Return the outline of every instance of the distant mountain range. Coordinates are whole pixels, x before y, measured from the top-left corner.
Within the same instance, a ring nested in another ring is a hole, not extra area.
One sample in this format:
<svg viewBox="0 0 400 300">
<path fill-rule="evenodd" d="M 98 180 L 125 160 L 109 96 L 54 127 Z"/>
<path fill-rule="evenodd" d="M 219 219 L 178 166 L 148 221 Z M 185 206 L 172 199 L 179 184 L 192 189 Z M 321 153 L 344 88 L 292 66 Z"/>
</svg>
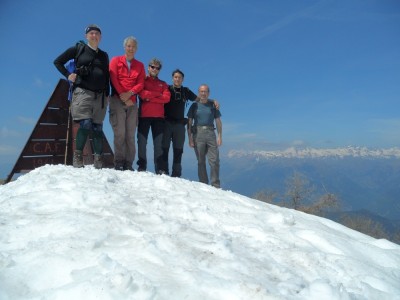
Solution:
<svg viewBox="0 0 400 300">
<path fill-rule="evenodd" d="M 343 206 L 343 210 L 351 211 L 365 209 L 385 218 L 393 220 L 400 220 L 400 148 L 382 149 L 370 149 L 363 147 L 348 147 L 335 149 L 291 148 L 279 151 L 267 151 L 263 150 L 255 151 L 232 150 L 221 159 L 221 178 L 224 188 L 252 197 L 259 191 L 263 190 L 274 191 L 281 195 L 285 194 L 287 180 L 296 172 L 303 174 L 315 188 L 317 194 L 333 193 L 341 199 Z"/>
<path fill-rule="evenodd" d="M 365 147 L 350 147 L 344 148 L 321 149 L 309 148 L 305 148 L 301 149 L 293 147 L 287 148 L 286 150 L 268 151 L 263 150 L 255 151 L 232 150 L 228 152 L 228 158 L 253 157 L 260 159 L 287 158 L 333 158 L 331 157 L 340 158 L 354 157 L 361 158 L 384 158 L 388 159 L 393 158 L 400 158 L 400 148 L 380 149 L 369 149 Z"/>
</svg>

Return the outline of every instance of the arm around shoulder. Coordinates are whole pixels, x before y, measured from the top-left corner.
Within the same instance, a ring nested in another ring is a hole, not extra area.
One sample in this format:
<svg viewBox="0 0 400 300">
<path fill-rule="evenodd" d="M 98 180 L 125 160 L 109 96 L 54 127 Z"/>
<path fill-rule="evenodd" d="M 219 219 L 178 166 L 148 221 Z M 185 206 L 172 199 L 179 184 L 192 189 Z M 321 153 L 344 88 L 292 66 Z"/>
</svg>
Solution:
<svg viewBox="0 0 400 300">
<path fill-rule="evenodd" d="M 213 101 L 212 99 L 215 108 L 218 110 L 219 110 L 220 106 L 219 102 L 215 99 Z"/>
</svg>

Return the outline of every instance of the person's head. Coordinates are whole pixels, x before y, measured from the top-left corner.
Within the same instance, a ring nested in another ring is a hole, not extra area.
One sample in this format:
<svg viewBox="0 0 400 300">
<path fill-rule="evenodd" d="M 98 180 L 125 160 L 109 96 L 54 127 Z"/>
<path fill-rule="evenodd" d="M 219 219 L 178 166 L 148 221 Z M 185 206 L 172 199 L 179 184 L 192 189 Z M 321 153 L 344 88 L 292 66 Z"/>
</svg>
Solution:
<svg viewBox="0 0 400 300">
<path fill-rule="evenodd" d="M 101 31 L 100 27 L 95 24 L 91 24 L 87 26 L 85 30 L 85 36 L 87 40 L 89 45 L 94 48 L 97 49 L 98 46 L 101 40 Z"/>
<path fill-rule="evenodd" d="M 128 37 L 123 40 L 123 45 L 125 50 L 125 54 L 128 59 L 132 59 L 137 51 L 138 43 L 135 37 L 131 36 Z"/>
<path fill-rule="evenodd" d="M 204 101 L 208 100 L 209 95 L 210 91 L 209 86 L 207 84 L 204 84 L 200 85 L 200 86 L 198 90 L 200 101 L 202 100 Z"/>
<path fill-rule="evenodd" d="M 158 75 L 162 67 L 162 63 L 159 59 L 155 58 L 154 58 L 152 59 L 151 59 L 148 65 L 148 72 L 151 77 L 158 77 Z"/>
<path fill-rule="evenodd" d="M 174 86 L 178 88 L 181 87 L 184 79 L 184 74 L 181 70 L 177 69 L 172 72 L 173 87 Z"/>
</svg>

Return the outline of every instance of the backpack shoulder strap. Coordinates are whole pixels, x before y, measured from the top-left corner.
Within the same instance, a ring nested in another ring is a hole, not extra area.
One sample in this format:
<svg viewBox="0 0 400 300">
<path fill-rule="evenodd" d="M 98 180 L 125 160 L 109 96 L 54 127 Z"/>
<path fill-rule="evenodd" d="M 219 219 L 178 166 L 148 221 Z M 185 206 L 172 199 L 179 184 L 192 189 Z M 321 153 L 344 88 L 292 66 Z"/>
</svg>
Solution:
<svg viewBox="0 0 400 300">
<path fill-rule="evenodd" d="M 186 94 L 186 86 L 185 88 L 182 84 L 181 88 L 183 101 L 186 102 L 187 99 Z"/>
<path fill-rule="evenodd" d="M 198 103 L 196 102 L 195 102 L 192 104 L 193 108 L 193 120 L 196 116 L 196 115 L 198 107 Z"/>
<path fill-rule="evenodd" d="M 75 62 L 77 62 L 78 57 L 82 54 L 85 46 L 85 44 L 82 40 L 77 43 L 76 44 L 76 49 Z"/>
</svg>

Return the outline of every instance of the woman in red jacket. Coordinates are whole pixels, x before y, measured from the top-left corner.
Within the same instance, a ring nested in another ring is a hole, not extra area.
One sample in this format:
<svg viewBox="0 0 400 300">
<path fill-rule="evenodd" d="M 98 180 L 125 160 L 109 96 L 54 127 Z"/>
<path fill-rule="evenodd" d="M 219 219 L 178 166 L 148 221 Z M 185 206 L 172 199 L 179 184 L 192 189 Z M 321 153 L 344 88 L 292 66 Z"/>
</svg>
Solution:
<svg viewBox="0 0 400 300">
<path fill-rule="evenodd" d="M 143 90 L 139 93 L 140 99 L 139 115 L 138 134 L 138 171 L 146 171 L 147 167 L 147 159 L 146 155 L 147 147 L 147 141 L 150 128 L 151 128 L 152 132 L 154 151 L 154 164 L 156 174 L 162 174 L 162 140 L 164 128 L 164 104 L 170 102 L 170 92 L 167 83 L 159 79 L 158 76 L 162 66 L 161 60 L 154 58 L 149 62 L 148 69 L 148 76 L 146 77 Z"/>
<path fill-rule="evenodd" d="M 135 140 L 135 136 L 138 119 L 138 113 L 137 96 L 142 90 L 144 86 L 145 72 L 143 63 L 134 58 L 138 45 L 137 40 L 131 36 L 124 39 L 123 45 L 125 50 L 125 55 L 113 57 L 110 62 L 110 75 L 112 90 L 112 96 L 110 100 L 110 113 L 109 118 L 114 134 L 114 164 L 116 170 L 133 170 L 132 165 L 136 155 Z"/>
</svg>

